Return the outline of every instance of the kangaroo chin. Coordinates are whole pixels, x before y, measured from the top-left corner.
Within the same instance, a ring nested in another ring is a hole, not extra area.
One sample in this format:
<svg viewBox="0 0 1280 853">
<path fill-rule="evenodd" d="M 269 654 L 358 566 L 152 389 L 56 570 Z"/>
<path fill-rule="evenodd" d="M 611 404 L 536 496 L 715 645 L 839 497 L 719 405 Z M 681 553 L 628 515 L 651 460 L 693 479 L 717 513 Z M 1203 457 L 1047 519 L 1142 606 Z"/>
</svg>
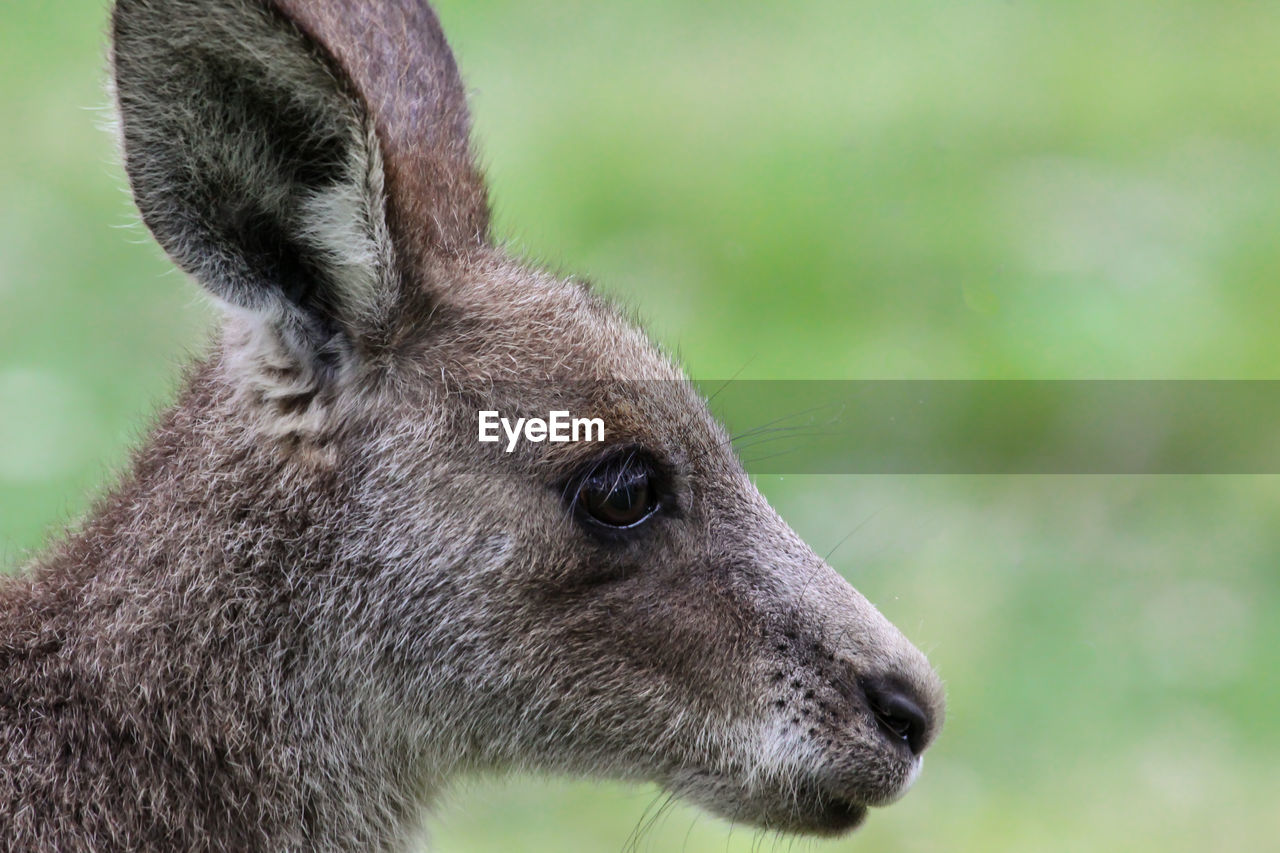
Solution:
<svg viewBox="0 0 1280 853">
<path fill-rule="evenodd" d="M 118 0 L 111 15 L 112 65 L 126 168 L 140 215 L 165 252 L 224 309 L 224 333 L 135 455 L 130 470 L 77 529 L 0 587 L 0 848 L 16 850 L 395 850 L 416 839 L 423 811 L 453 778 L 512 768 L 656 782 L 725 818 L 787 832 L 842 833 L 906 791 L 943 720 L 943 689 L 922 654 L 783 523 L 748 479 L 724 432 L 676 365 L 598 293 L 507 255 L 490 234 L 487 189 L 472 156 L 465 90 L 434 13 L 421 0 Z M 542 441 L 529 434 L 529 417 L 572 412 L 598 440 Z M 524 441 L 478 441 L 479 412 L 525 418 Z"/>
</svg>

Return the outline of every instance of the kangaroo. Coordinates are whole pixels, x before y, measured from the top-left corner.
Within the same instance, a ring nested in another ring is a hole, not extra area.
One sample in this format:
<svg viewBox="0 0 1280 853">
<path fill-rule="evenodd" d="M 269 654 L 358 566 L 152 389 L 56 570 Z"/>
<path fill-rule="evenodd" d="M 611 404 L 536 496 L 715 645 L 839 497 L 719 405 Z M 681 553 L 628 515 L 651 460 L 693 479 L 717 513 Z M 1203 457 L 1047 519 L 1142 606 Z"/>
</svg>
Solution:
<svg viewBox="0 0 1280 853">
<path fill-rule="evenodd" d="M 0 842 L 5 850 L 400 850 L 414 843 L 437 794 L 463 775 L 517 770 L 652 782 L 719 816 L 777 831 L 831 835 L 849 830 L 909 788 L 943 719 L 942 685 L 920 651 L 799 539 L 758 493 L 699 393 L 629 319 L 588 287 L 508 256 L 490 232 L 486 186 L 472 153 L 465 91 L 436 16 L 423 0 L 118 0 L 111 13 L 112 67 L 126 170 L 141 217 L 166 253 L 220 305 L 226 321 L 211 354 L 191 369 L 177 403 L 160 418 L 123 478 L 72 532 L 0 586 Z M 563 411 L 603 421 L 603 441 L 487 443 L 476 439 L 478 411 L 520 415 Z"/>
</svg>

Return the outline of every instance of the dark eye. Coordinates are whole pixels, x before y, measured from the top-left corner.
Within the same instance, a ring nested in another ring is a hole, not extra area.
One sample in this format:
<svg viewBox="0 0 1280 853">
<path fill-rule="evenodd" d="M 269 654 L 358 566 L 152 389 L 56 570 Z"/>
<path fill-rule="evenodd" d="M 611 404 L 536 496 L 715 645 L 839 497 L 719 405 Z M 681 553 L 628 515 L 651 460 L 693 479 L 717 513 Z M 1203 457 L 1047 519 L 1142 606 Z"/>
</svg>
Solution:
<svg viewBox="0 0 1280 853">
<path fill-rule="evenodd" d="M 652 465 L 634 452 L 599 464 L 582 480 L 576 495 L 576 509 L 594 523 L 619 530 L 635 527 L 648 519 L 658 507 L 658 497 Z"/>
</svg>

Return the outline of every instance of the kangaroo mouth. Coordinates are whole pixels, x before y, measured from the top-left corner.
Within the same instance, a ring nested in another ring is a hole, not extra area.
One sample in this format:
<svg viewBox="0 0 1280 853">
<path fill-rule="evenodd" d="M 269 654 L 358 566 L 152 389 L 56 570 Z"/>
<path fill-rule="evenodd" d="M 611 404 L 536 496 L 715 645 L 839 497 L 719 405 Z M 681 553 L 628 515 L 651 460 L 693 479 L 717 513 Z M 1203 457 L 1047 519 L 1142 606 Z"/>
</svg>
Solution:
<svg viewBox="0 0 1280 853">
<path fill-rule="evenodd" d="M 815 790 L 807 795 L 802 794 L 797 800 L 787 804 L 783 809 L 770 809 L 753 821 L 765 829 L 824 837 L 834 837 L 853 831 L 863 823 L 868 815 L 869 807 L 859 802 Z"/>
<path fill-rule="evenodd" d="M 718 772 L 684 773 L 681 783 L 670 787 L 676 792 L 716 814 L 735 822 L 752 824 L 766 830 L 830 837 L 841 835 L 856 829 L 866 819 L 869 808 L 867 804 L 835 793 L 819 783 L 793 780 L 788 784 L 750 791 L 738 786 L 729 778 Z"/>
<path fill-rule="evenodd" d="M 844 799 L 824 797 L 819 800 L 818 807 L 811 817 L 812 821 L 800 826 L 792 827 L 794 831 L 806 832 L 817 835 L 833 836 L 849 832 L 857 828 L 865 819 L 868 813 L 868 806 Z"/>
</svg>

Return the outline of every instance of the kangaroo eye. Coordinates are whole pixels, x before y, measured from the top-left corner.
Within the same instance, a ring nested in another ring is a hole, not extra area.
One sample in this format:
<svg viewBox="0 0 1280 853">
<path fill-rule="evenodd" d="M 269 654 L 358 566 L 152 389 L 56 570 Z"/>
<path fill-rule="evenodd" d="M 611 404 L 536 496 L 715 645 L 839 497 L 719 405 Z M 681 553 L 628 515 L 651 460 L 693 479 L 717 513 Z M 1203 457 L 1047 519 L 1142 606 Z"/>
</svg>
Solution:
<svg viewBox="0 0 1280 853">
<path fill-rule="evenodd" d="M 576 497 L 577 508 L 593 522 L 615 529 L 625 529 L 637 526 L 653 515 L 658 505 L 651 466 L 633 453 L 628 456 L 598 465 L 582 482 Z"/>
</svg>

